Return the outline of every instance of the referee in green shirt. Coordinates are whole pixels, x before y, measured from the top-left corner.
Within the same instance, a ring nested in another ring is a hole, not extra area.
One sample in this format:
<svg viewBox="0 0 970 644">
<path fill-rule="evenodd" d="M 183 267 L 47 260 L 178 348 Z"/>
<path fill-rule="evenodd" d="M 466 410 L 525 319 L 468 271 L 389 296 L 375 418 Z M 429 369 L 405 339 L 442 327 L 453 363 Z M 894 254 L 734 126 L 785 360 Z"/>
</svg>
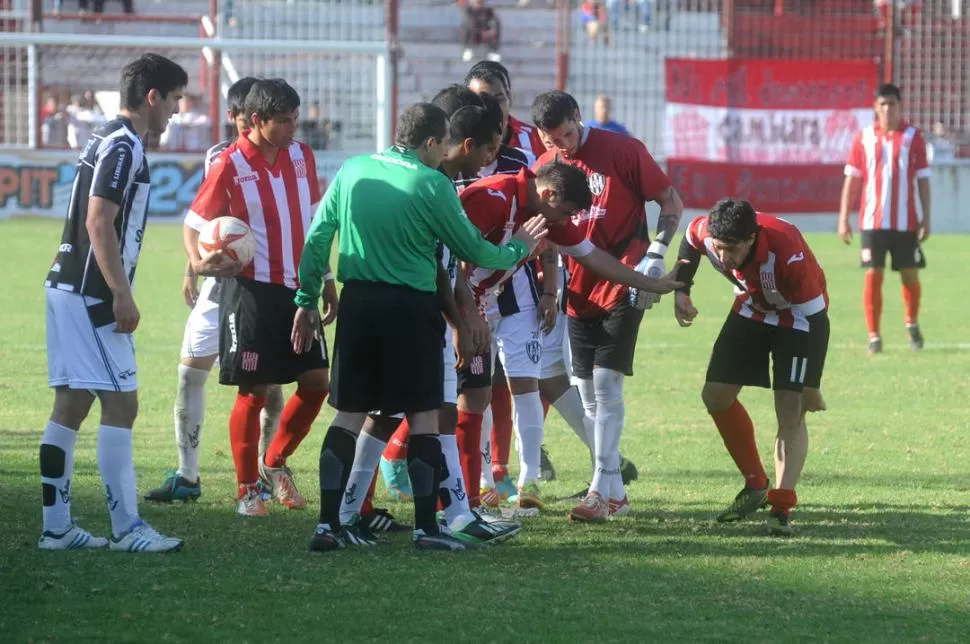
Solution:
<svg viewBox="0 0 970 644">
<path fill-rule="evenodd" d="M 330 402 L 338 411 L 323 442 L 320 461 L 321 512 L 310 550 L 330 550 L 345 546 L 339 527 L 339 506 L 343 494 L 366 494 L 366 490 L 345 489 L 355 457 L 357 438 L 368 412 L 405 413 L 412 431 L 407 458 L 415 505 L 414 543 L 421 549 L 463 549 L 464 544 L 439 531 L 435 513 L 442 458 L 438 434 L 438 411 L 442 404 L 443 368 L 441 357 L 444 322 L 436 300 L 436 246 L 439 239 L 460 259 L 488 268 L 511 269 L 529 255 L 547 231 L 541 216 L 527 222 L 505 246 L 497 247 L 486 241 L 466 217 L 451 181 L 437 170 L 446 151 L 447 115 L 432 104 L 416 104 L 400 115 L 396 144 L 384 152 L 352 158 L 341 167 L 319 208 L 307 238 L 299 270 L 298 312 L 294 321 L 293 338 L 295 350 L 308 350 L 319 327 L 317 304 L 334 237 L 339 232 L 338 280 L 343 283 L 334 346 Z"/>
</svg>

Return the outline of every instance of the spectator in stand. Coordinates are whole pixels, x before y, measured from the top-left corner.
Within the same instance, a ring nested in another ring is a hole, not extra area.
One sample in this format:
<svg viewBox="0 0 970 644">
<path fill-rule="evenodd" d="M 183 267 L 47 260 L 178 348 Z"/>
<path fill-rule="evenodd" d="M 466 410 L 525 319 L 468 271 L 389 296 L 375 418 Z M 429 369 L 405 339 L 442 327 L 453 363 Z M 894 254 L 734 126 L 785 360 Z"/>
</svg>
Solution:
<svg viewBox="0 0 970 644">
<path fill-rule="evenodd" d="M 93 13 L 100 14 L 104 12 L 104 8 L 105 0 L 93 0 Z M 133 4 L 133 0 L 121 0 L 124 13 L 129 14 L 134 13 Z M 79 12 L 86 12 L 88 8 L 89 4 L 88 0 L 78 0 L 78 8 Z M 55 12 L 59 12 L 61 7 L 62 0 L 55 0 Z"/>
<path fill-rule="evenodd" d="M 896 35 L 904 35 L 906 32 L 904 26 L 910 26 L 915 23 L 920 7 L 922 0 L 895 0 L 895 10 L 894 21 L 897 26 Z M 889 13 L 892 0 L 874 0 L 874 8 L 877 14 L 879 23 L 879 28 L 884 31 L 887 27 L 890 18 Z"/>
<path fill-rule="evenodd" d="M 500 40 L 500 22 L 494 10 L 485 6 L 485 0 L 467 0 L 463 8 L 463 16 L 461 29 L 463 50 L 462 59 L 466 62 L 470 61 L 474 56 L 473 48 L 477 45 L 484 45 L 489 49 L 486 56 L 488 60 L 497 62 L 502 59 L 498 51 Z"/>
<path fill-rule="evenodd" d="M 927 152 L 928 160 L 930 164 L 941 162 L 951 161 L 957 156 L 957 146 L 949 136 L 945 126 L 941 121 L 936 121 L 932 127 L 931 134 L 928 138 Z"/>
<path fill-rule="evenodd" d="M 73 95 L 66 110 L 69 116 L 67 138 L 69 146 L 73 149 L 79 149 L 85 145 L 94 130 L 106 121 L 104 116 L 99 109 L 94 109 L 96 106 L 89 106 L 81 95 Z"/>
<path fill-rule="evenodd" d="M 597 95 L 594 105 L 594 120 L 589 123 L 590 127 L 602 129 L 628 136 L 632 136 L 628 130 L 621 124 L 611 119 L 611 101 L 610 97 L 604 94 Z"/>
<path fill-rule="evenodd" d="M 179 100 L 179 112 L 172 116 L 165 131 L 161 136 L 160 145 L 164 150 L 193 151 L 205 151 L 211 144 L 211 121 L 194 97 L 187 94 Z"/>
<path fill-rule="evenodd" d="M 602 2 L 596 1 L 584 2 L 581 7 L 581 18 L 586 32 L 591 42 L 595 42 L 600 35 L 602 35 L 604 45 L 609 46 L 610 35 L 609 28 L 609 22 L 606 9 Z"/>
<path fill-rule="evenodd" d="M 636 17 L 639 31 L 642 33 L 648 32 L 652 22 L 652 18 L 653 0 L 606 0 L 606 11 L 610 18 L 611 25 L 614 29 L 618 27 L 621 14 L 626 14 L 633 5 Z M 669 19 L 665 29 L 669 30 Z"/>
<path fill-rule="evenodd" d="M 48 96 L 45 100 L 45 104 L 41 111 L 42 127 L 42 146 L 48 148 L 68 148 L 68 125 L 70 117 L 64 108 L 58 105 L 56 97 Z"/>
<path fill-rule="evenodd" d="M 299 139 L 315 151 L 327 149 L 329 147 L 330 131 L 330 122 L 322 117 L 319 103 L 314 102 L 308 107 L 306 115 L 298 121 L 300 132 Z"/>
</svg>

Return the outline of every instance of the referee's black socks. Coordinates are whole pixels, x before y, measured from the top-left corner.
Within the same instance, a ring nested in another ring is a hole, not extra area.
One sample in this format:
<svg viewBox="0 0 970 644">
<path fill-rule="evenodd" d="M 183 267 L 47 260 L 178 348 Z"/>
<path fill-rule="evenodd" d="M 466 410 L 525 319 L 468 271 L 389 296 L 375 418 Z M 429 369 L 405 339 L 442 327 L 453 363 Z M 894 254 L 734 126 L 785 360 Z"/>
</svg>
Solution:
<svg viewBox="0 0 970 644">
<path fill-rule="evenodd" d="M 440 442 L 437 435 L 418 435 L 412 434 L 409 439 L 407 456 L 409 477 L 411 482 L 415 512 L 415 528 L 423 530 L 425 534 L 434 535 L 439 533 L 436 517 L 436 511 L 443 459 Z"/>
<path fill-rule="evenodd" d="M 340 528 L 339 511 L 342 497 L 348 481 L 354 461 L 357 436 L 348 430 L 332 425 L 328 430 L 322 445 L 319 463 L 319 476 L 321 500 L 319 523 L 327 524 L 334 531 Z"/>
</svg>

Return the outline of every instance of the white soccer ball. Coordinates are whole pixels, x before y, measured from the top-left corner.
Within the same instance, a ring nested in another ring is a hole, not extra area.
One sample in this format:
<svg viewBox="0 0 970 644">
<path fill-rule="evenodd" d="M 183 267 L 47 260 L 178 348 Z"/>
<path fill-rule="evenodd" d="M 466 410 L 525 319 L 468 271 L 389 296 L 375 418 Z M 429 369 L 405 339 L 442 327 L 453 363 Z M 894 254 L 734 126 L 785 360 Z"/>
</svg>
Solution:
<svg viewBox="0 0 970 644">
<path fill-rule="evenodd" d="M 200 232 L 198 243 L 199 252 L 203 259 L 214 252 L 221 250 L 224 254 L 237 261 L 244 267 L 248 266 L 252 261 L 255 250 L 255 239 L 249 226 L 241 220 L 230 216 L 223 216 L 207 222 Z"/>
</svg>

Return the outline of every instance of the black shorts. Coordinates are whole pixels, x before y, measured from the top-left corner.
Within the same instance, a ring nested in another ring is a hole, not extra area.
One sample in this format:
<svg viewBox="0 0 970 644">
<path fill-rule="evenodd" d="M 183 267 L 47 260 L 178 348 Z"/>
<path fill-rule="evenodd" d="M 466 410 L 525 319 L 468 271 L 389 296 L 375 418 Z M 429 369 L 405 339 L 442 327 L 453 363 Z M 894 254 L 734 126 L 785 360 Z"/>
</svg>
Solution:
<svg viewBox="0 0 970 644">
<path fill-rule="evenodd" d="M 745 386 L 772 387 L 776 390 L 802 391 L 804 387 L 820 388 L 829 339 L 829 323 L 827 312 L 823 311 L 809 317 L 810 331 L 804 331 L 778 327 L 744 317 L 732 311 L 728 316 L 714 344 L 705 381 Z M 769 369 L 769 355 L 773 364 Z"/>
<path fill-rule="evenodd" d="M 315 340 L 308 353 L 298 354 L 292 349 L 291 334 L 297 307 L 294 301 L 296 291 L 285 286 L 240 278 L 220 280 L 220 367 L 219 382 L 225 385 L 287 384 L 295 381 L 304 373 L 311 370 L 329 368 L 326 341 Z"/>
<path fill-rule="evenodd" d="M 631 306 L 624 300 L 607 313 L 599 316 L 584 318 L 568 317 L 569 340 L 571 351 L 573 376 L 582 379 L 592 379 L 594 367 L 608 368 L 623 373 L 627 376 L 633 376 L 633 363 L 639 328 L 644 311 Z"/>
<path fill-rule="evenodd" d="M 501 368 L 500 361 L 493 357 L 491 351 L 483 355 L 476 356 L 465 366 L 457 369 L 457 381 L 459 393 L 469 389 L 477 389 L 491 387 L 493 379 L 493 369 Z"/>
<path fill-rule="evenodd" d="M 921 269 L 926 267 L 926 259 L 915 232 L 888 230 L 864 230 L 860 232 L 861 242 L 861 267 L 866 268 L 884 268 L 887 251 L 891 256 L 891 270 L 896 271 L 904 269 Z"/>
<path fill-rule="evenodd" d="M 434 293 L 419 291 L 406 286 L 360 281 L 348 281 L 343 286 L 335 335 L 334 361 L 331 378 L 330 404 L 338 410 L 348 412 L 369 412 L 380 409 L 383 414 L 410 413 L 440 409 L 443 402 L 444 377 L 442 355 L 445 325 Z"/>
</svg>

